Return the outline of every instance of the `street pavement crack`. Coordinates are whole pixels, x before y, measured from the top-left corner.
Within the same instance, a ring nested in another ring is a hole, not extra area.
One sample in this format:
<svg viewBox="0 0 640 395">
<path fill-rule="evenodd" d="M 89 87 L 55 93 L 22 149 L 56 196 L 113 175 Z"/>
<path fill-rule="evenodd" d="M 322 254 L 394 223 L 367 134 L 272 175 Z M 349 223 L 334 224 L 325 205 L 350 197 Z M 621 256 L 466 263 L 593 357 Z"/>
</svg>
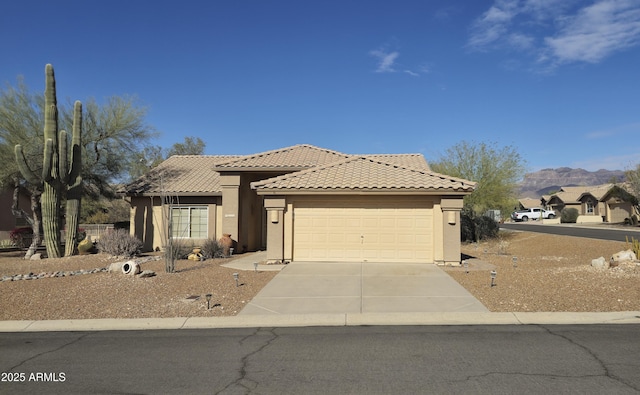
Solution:
<svg viewBox="0 0 640 395">
<path fill-rule="evenodd" d="M 548 327 L 543 325 L 538 325 L 550 334 L 561 338 L 582 349 L 588 354 L 600 365 L 604 372 L 603 376 L 620 383 L 636 391 L 640 391 L 640 388 L 632 384 L 627 382 L 620 377 L 617 376 L 612 373 L 606 363 L 592 350 L 586 346 L 577 342 L 569 337 L 565 335 L 560 334 L 553 331 Z"/>
<path fill-rule="evenodd" d="M 257 336 L 264 336 L 265 332 L 272 335 L 267 340 L 260 344 L 252 351 L 243 356 L 241 360 L 241 367 L 238 369 L 239 377 L 224 388 L 216 393 L 217 394 L 225 393 L 225 391 L 234 387 L 239 387 L 244 389 L 246 394 L 252 393 L 257 387 L 259 383 L 252 380 L 247 377 L 247 368 L 250 358 L 261 352 L 279 337 L 275 332 L 275 328 L 256 328 L 256 330 L 251 334 L 243 338 L 238 342 L 241 346 L 246 342 Z"/>
<path fill-rule="evenodd" d="M 54 349 L 42 352 L 32 356 L 22 361 L 16 365 L 8 369 L 8 371 L 13 371 L 19 368 L 25 364 L 44 355 L 57 352 L 65 348 L 82 340 L 86 337 L 90 335 L 90 333 L 85 333 L 80 336 Z"/>
</svg>

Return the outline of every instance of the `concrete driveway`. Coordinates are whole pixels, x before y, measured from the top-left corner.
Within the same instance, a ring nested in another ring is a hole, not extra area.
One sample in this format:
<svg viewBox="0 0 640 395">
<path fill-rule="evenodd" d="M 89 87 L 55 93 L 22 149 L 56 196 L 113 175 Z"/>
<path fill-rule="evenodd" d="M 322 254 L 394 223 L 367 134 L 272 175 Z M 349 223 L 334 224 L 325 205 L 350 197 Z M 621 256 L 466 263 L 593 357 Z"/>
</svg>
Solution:
<svg viewBox="0 0 640 395">
<path fill-rule="evenodd" d="M 448 312 L 488 312 L 487 308 L 435 264 L 376 263 L 292 262 L 284 268 L 257 294 L 238 315 L 316 314 L 349 313 Z"/>
</svg>

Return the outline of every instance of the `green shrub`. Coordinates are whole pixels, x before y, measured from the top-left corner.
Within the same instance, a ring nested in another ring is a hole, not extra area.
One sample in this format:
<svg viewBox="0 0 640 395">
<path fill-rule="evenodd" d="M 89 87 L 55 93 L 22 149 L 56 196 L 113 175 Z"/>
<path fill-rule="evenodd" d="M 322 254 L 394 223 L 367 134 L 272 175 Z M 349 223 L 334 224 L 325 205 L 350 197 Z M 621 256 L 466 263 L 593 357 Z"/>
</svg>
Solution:
<svg viewBox="0 0 640 395">
<path fill-rule="evenodd" d="M 461 239 L 464 243 L 466 241 L 473 242 L 498 237 L 499 227 L 497 222 L 493 219 L 491 217 L 485 216 L 472 217 L 469 213 L 463 211 L 461 214 Z"/>
<path fill-rule="evenodd" d="M 215 240 L 211 239 L 207 239 L 203 245 L 201 253 L 205 259 L 220 258 L 224 257 L 223 250 L 222 246 Z"/>
<path fill-rule="evenodd" d="M 497 237 L 499 230 L 499 226 L 497 222 L 493 219 L 487 216 L 483 216 L 474 218 L 474 222 L 476 226 L 476 233 L 479 240 L 489 239 Z"/>
<path fill-rule="evenodd" d="M 577 219 L 579 215 L 579 211 L 575 208 L 566 208 L 561 211 L 561 222 L 564 223 L 576 223 Z"/>
<path fill-rule="evenodd" d="M 134 236 L 129 234 L 126 230 L 121 229 L 117 229 L 113 231 L 103 234 L 97 244 L 97 247 L 100 252 L 116 256 L 120 256 L 131 257 L 139 254 L 142 248 L 143 244 L 141 241 Z"/>
</svg>

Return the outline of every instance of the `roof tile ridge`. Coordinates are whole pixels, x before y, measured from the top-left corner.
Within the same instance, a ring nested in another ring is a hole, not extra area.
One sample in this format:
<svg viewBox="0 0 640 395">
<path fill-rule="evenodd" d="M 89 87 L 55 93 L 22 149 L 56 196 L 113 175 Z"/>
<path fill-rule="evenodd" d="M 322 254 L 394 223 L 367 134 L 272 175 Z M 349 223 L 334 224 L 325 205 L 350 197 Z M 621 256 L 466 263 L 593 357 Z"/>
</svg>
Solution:
<svg viewBox="0 0 640 395">
<path fill-rule="evenodd" d="M 313 149 L 336 155 L 343 156 L 349 156 L 347 154 L 337 151 L 319 147 L 309 144 L 297 144 L 295 145 L 269 150 L 253 154 L 243 155 L 233 160 L 232 160 L 218 164 L 218 166 L 224 166 L 232 163 L 237 162 L 248 159 L 256 158 L 265 156 L 284 152 L 291 151 L 297 148 L 304 147 Z"/>
<path fill-rule="evenodd" d="M 328 168 L 333 167 L 347 163 L 351 161 L 359 159 L 358 157 L 354 156 L 349 156 L 345 158 L 337 161 L 322 165 L 316 166 L 298 171 L 262 180 L 256 181 L 251 183 L 251 187 L 257 186 L 264 185 L 275 182 L 299 177 L 308 174 L 323 170 Z"/>
</svg>

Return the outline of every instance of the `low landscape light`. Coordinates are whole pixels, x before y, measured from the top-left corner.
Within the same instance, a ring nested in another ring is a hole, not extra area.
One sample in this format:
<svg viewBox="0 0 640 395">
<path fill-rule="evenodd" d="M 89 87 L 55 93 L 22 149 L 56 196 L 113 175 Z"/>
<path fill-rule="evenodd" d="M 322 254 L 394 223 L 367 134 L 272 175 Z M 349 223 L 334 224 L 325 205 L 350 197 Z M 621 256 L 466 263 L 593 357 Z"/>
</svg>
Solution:
<svg viewBox="0 0 640 395">
<path fill-rule="evenodd" d="M 254 268 L 256 273 L 258 270 L 257 271 L 258 267 L 258 262 L 254 262 Z"/>
<path fill-rule="evenodd" d="M 239 274 L 237 273 L 233 273 L 233 276 L 236 283 L 236 287 L 238 287 L 239 283 Z"/>
<path fill-rule="evenodd" d="M 210 293 L 205 295 L 207 302 L 207 309 L 210 309 L 210 302 L 212 297 L 212 293 L 211 295 Z"/>
<path fill-rule="evenodd" d="M 468 275 L 469 271 L 468 268 L 469 264 L 467 260 L 464 260 L 462 261 L 463 265 L 464 269 L 465 267 L 465 271 Z"/>
<path fill-rule="evenodd" d="M 229 256 L 232 256 L 234 251 L 234 248 L 232 247 L 230 248 L 229 249 Z"/>
<path fill-rule="evenodd" d="M 490 273 L 491 279 L 491 287 L 494 287 L 495 285 L 495 280 L 497 276 L 497 274 L 496 270 L 492 270 Z"/>
<path fill-rule="evenodd" d="M 516 268 L 517 268 L 517 264 L 518 258 L 515 256 L 512 257 L 513 267 Z"/>
</svg>

